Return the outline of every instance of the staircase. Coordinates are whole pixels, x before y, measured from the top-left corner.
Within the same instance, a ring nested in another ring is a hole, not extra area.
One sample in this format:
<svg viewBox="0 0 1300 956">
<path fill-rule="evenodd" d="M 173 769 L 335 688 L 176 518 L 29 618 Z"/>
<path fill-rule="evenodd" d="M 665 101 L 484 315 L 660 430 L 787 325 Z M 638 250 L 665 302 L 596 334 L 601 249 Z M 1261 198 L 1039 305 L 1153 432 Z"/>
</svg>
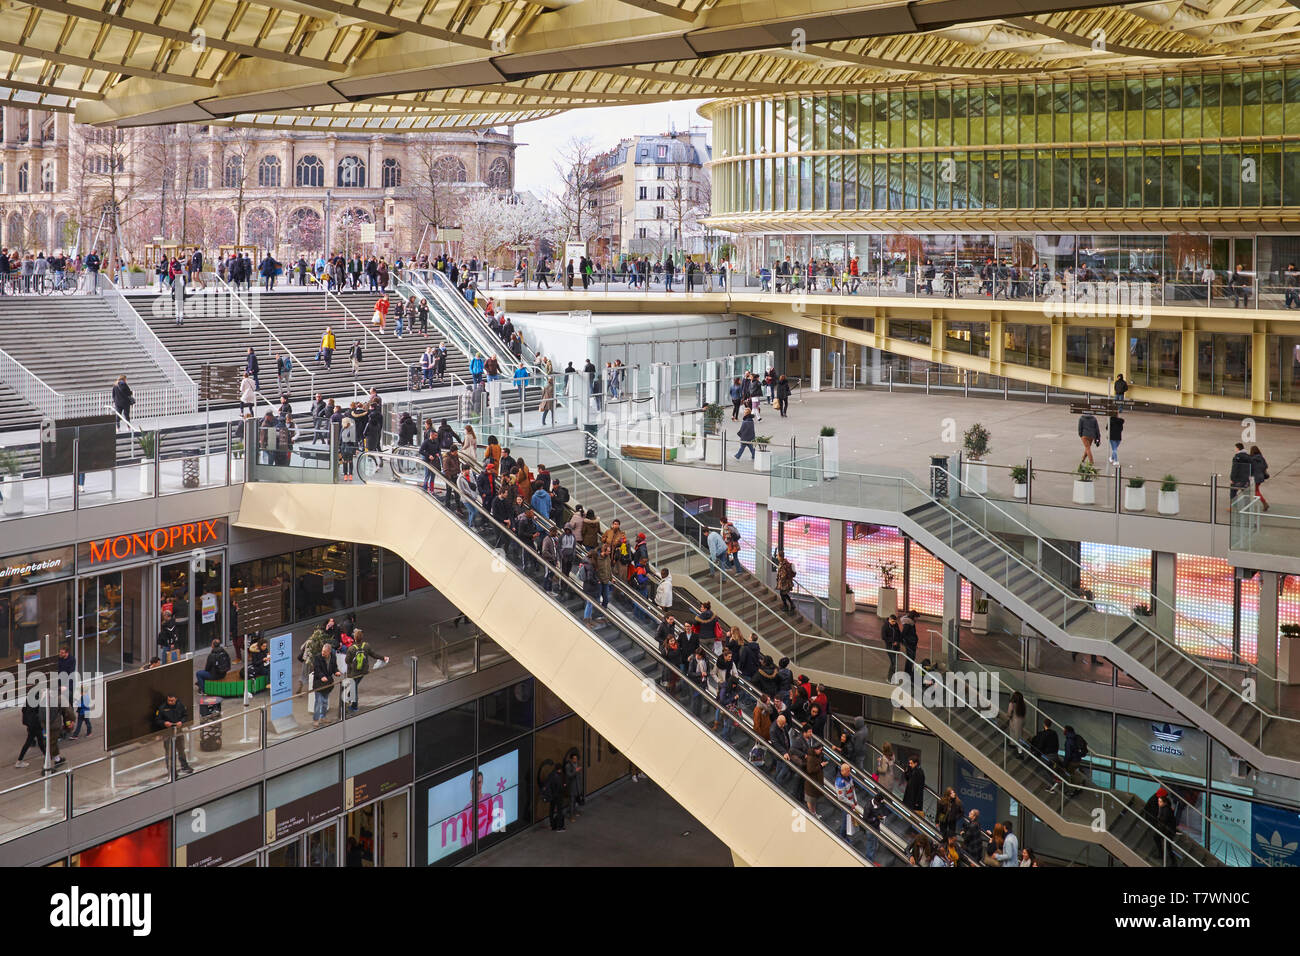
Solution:
<svg viewBox="0 0 1300 956">
<path fill-rule="evenodd" d="M 585 601 L 572 582 L 565 583 L 558 599 L 547 594 L 535 579 L 492 549 L 499 527 L 489 526 L 482 538 L 438 501 L 414 488 L 376 480 L 346 485 L 250 482 L 245 485 L 237 525 L 271 532 L 333 536 L 388 548 L 400 555 L 507 652 L 588 720 L 591 725 L 729 846 L 737 857 L 752 865 L 865 865 L 862 851 L 836 836 L 836 829 L 799 811 L 798 802 L 738 752 L 753 744 L 749 739 L 737 749 L 708 726 L 714 716 L 707 700 L 697 714 L 685 695 L 696 693 L 679 673 L 677 694 L 654 686 L 653 644 L 629 621 L 627 612 L 612 606 L 594 632 L 580 620 Z M 790 824 L 802 815 L 807 823 L 800 828 Z M 878 849 L 891 852 L 883 839 Z"/>
<path fill-rule="evenodd" d="M 949 503 L 932 500 L 904 512 L 901 527 L 931 552 L 970 579 L 1054 643 L 1070 651 L 1104 655 L 1179 712 L 1254 765 L 1278 773 L 1295 775 L 1300 768 L 1300 722 L 1276 716 L 1243 696 L 1243 689 L 1214 673 L 1168 638 L 1158 634 L 1146 620 L 1122 613 L 1106 613 L 1066 588 L 981 525 L 973 516 Z"/>
</svg>

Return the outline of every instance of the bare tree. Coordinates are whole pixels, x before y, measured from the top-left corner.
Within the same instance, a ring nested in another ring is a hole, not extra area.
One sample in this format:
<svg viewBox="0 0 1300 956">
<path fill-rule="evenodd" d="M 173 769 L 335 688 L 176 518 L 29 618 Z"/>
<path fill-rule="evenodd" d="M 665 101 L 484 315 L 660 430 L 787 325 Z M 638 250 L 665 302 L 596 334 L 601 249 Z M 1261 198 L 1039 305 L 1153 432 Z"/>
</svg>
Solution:
<svg viewBox="0 0 1300 956">
<path fill-rule="evenodd" d="M 246 194 L 258 140 L 257 130 L 240 127 L 222 131 L 219 141 L 217 169 L 210 171 L 219 188 L 233 192 L 233 209 L 235 220 L 234 242 L 237 246 L 243 243 L 243 223 Z"/>
<path fill-rule="evenodd" d="M 666 191 L 666 210 L 673 229 L 673 245 L 684 254 L 691 254 L 697 251 L 695 240 L 704 238 L 702 220 L 709 214 L 710 196 L 707 177 L 695 174 L 695 166 L 683 163 L 675 163 L 671 168 Z"/>
<path fill-rule="evenodd" d="M 595 229 L 597 220 L 596 206 L 601 178 L 596 162 L 597 154 L 589 138 L 573 137 L 561 149 L 554 165 L 564 185 L 554 198 L 555 207 L 560 217 L 559 227 L 561 232 L 559 248 L 567 241 L 585 241 Z"/>
</svg>

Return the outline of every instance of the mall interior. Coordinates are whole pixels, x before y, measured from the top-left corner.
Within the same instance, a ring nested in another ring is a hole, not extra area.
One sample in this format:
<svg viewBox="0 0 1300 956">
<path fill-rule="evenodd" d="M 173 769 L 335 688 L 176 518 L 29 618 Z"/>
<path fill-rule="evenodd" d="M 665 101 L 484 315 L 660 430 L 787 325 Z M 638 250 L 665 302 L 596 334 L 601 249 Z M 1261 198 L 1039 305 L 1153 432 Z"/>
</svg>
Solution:
<svg viewBox="0 0 1300 956">
<path fill-rule="evenodd" d="M 373 294 L 234 291 L 214 272 L 187 299 L 105 283 L 98 293 L 0 299 L 0 530 L 0 690 L 66 672 L 57 695 L 0 701 L 0 864 L 32 866 L 380 867 L 533 864 L 558 851 L 578 865 L 1205 867 L 1296 866 L 1300 832 L 1300 330 L 1300 58 L 1289 54 L 1299 13 L 1287 4 L 1187 6 L 1163 19 L 1127 6 L 1036 13 L 986 0 L 942 22 L 918 4 L 907 26 L 872 3 L 873 24 L 813 3 L 809 51 L 786 55 L 735 26 L 751 5 L 727 0 L 612 16 L 601 59 L 578 69 L 558 30 L 535 32 L 504 3 L 512 51 L 489 62 L 474 19 L 446 49 L 395 67 L 411 37 L 386 36 L 378 53 L 232 46 L 233 68 L 174 83 L 131 66 L 91 95 L 60 86 L 66 106 L 87 122 L 382 123 L 408 109 L 419 127 L 507 124 L 604 100 L 709 97 L 700 115 L 712 123 L 712 254 L 731 268 L 707 289 L 632 289 L 615 269 L 586 287 L 539 288 L 533 273 L 482 274 L 468 299 L 436 268 L 393 269 L 393 291 L 429 302 L 430 338 L 397 338 L 368 322 Z M 67 300 L 93 325 L 63 325 L 77 375 L 51 388 L 32 353 L 31 332 Z M 578 527 L 571 563 L 547 558 L 576 510 L 627 535 L 631 574 Z M 307 410 L 318 394 L 348 405 L 377 395 L 373 446 Z M 358 372 L 320 361 L 326 325 L 365 342 L 372 359 Z M 253 418 L 243 417 L 237 385 L 250 351 L 262 361 Z M 313 636 L 349 621 L 345 651 L 307 664 Z M 139 391 L 131 420 L 115 413 L 108 386 L 127 368 Z M 518 356 L 497 339 L 488 300 L 523 334 Z M 431 459 L 417 448 L 445 421 L 459 447 Z M 424 377 L 420 352 L 446 342 L 450 373 Z M 508 481 L 527 486 L 516 509 L 477 496 Z M 475 390 L 473 358 L 499 355 L 502 373 Z M 545 23 L 569 22 L 604 1 L 545 11 Z M 487 468 L 492 435 L 519 470 Z M 227 673 L 211 673 L 214 647 L 230 657 Z"/>
</svg>

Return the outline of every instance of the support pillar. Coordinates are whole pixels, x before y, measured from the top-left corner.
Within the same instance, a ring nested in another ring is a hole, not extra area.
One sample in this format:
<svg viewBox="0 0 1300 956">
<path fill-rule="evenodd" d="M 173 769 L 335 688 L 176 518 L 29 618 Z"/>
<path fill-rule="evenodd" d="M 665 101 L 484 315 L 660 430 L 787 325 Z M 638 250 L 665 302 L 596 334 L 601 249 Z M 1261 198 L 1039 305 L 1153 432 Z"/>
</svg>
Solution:
<svg viewBox="0 0 1300 956">
<path fill-rule="evenodd" d="M 757 575 L 764 586 L 773 587 L 775 577 L 772 562 L 771 522 L 770 513 L 766 504 L 755 503 L 755 562 Z"/>
<path fill-rule="evenodd" d="M 1281 581 L 1278 572 L 1260 571 L 1260 589 L 1257 625 L 1258 673 L 1257 699 L 1260 705 L 1268 709 L 1275 709 L 1278 704 L 1278 600 Z"/>
<path fill-rule="evenodd" d="M 960 620 L 962 576 L 956 571 L 944 564 L 943 569 L 943 618 L 939 636 L 927 652 L 927 639 L 931 635 L 923 635 L 918 652 L 922 658 L 928 656 L 935 663 L 942 661 L 951 669 L 954 665 L 956 656 L 955 651 Z"/>
<path fill-rule="evenodd" d="M 844 632 L 844 619 L 846 571 L 846 522 L 841 519 L 831 519 L 829 523 L 828 560 L 828 606 L 830 610 L 830 619 L 825 623 L 825 628 L 833 637 L 841 637 Z"/>
<path fill-rule="evenodd" d="M 1170 641 L 1174 641 L 1175 631 L 1174 609 L 1175 594 L 1176 555 L 1168 552 L 1154 551 L 1152 555 L 1155 602 L 1153 607 L 1154 615 L 1152 620 L 1155 631 Z"/>
</svg>

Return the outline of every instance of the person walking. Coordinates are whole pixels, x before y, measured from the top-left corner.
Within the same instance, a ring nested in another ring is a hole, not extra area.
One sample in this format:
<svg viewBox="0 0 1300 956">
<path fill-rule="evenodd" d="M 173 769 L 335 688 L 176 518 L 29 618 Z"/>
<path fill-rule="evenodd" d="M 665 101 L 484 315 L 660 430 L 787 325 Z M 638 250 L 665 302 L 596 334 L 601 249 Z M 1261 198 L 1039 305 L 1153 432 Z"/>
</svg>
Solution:
<svg viewBox="0 0 1300 956">
<path fill-rule="evenodd" d="M 1117 413 L 1110 415 L 1108 423 L 1108 436 L 1110 448 L 1109 464 L 1116 467 L 1119 463 L 1118 456 L 1118 450 L 1122 439 L 1125 420 Z"/>
<path fill-rule="evenodd" d="M 353 643 L 347 650 L 347 668 L 349 678 L 352 682 L 352 698 L 348 709 L 353 712 L 358 711 L 359 701 L 359 688 L 361 681 L 371 670 L 371 660 L 388 664 L 389 658 L 375 652 L 364 639 L 363 629 L 355 628 L 353 634 Z"/>
<path fill-rule="evenodd" d="M 1077 431 L 1083 447 L 1083 454 L 1081 458 L 1081 463 L 1085 461 L 1089 464 L 1095 466 L 1092 449 L 1095 445 L 1099 445 L 1101 439 L 1099 423 L 1094 415 L 1088 410 L 1079 416 Z"/>
<path fill-rule="evenodd" d="M 565 830 L 565 821 L 563 807 L 565 784 L 562 768 L 557 764 L 553 764 L 551 771 L 546 778 L 542 786 L 542 798 L 549 806 L 549 815 L 550 827 L 553 832 L 560 832 Z"/>
<path fill-rule="evenodd" d="M 756 460 L 755 449 L 755 436 L 754 416 L 752 411 L 745 414 L 738 431 L 738 437 L 740 441 L 740 445 L 734 457 L 738 461 L 747 449 L 750 453 L 752 462 Z"/>
<path fill-rule="evenodd" d="M 782 603 L 782 609 L 792 614 L 797 613 L 797 609 L 790 596 L 797 572 L 793 565 L 785 556 L 783 550 L 778 549 L 776 556 L 776 587 Z"/>
<path fill-rule="evenodd" d="M 1116 375 L 1113 385 L 1113 391 L 1117 408 L 1122 408 L 1125 396 L 1128 390 L 1129 385 L 1122 373 Z"/>
<path fill-rule="evenodd" d="M 1270 477 L 1268 470 L 1268 464 L 1258 445 L 1251 445 L 1250 454 L 1251 475 L 1255 488 L 1255 496 L 1259 498 L 1265 511 L 1268 511 L 1270 507 L 1268 502 L 1262 494 L 1262 486 Z"/>
<path fill-rule="evenodd" d="M 135 402 L 132 391 L 127 383 L 126 375 L 119 375 L 111 394 L 114 408 L 124 421 L 129 425 L 131 418 L 131 409 Z"/>
<path fill-rule="evenodd" d="M 776 395 L 779 412 L 781 417 L 787 417 L 788 405 L 789 399 L 791 392 L 791 386 L 786 376 L 782 374 L 777 381 L 776 390 Z"/>
<path fill-rule="evenodd" d="M 343 677 L 336 664 L 332 645 L 327 642 L 321 645 L 321 651 L 313 658 L 312 687 L 315 693 L 313 712 L 313 727 L 318 729 L 328 716 L 329 696 L 334 688 L 337 679 Z"/>
<path fill-rule="evenodd" d="M 1230 500 L 1235 499 L 1239 493 L 1249 487 L 1252 477 L 1253 468 L 1250 454 L 1245 451 L 1245 445 L 1238 441 L 1235 445 L 1235 451 L 1230 463 L 1230 472 L 1229 476 L 1230 488 Z"/>
<path fill-rule="evenodd" d="M 258 359 L 253 347 L 249 346 L 245 358 L 245 372 L 252 376 L 255 388 L 260 392 L 260 385 L 259 366 Z"/>
<path fill-rule="evenodd" d="M 187 762 L 184 730 L 184 724 L 189 718 L 188 707 L 174 695 L 169 693 L 164 702 L 155 711 L 153 719 L 154 729 L 168 731 L 172 735 L 164 740 L 164 744 L 169 756 L 173 756 L 181 774 L 188 775 L 194 772 Z"/>
<path fill-rule="evenodd" d="M 328 326 L 323 334 L 320 345 L 319 359 L 324 365 L 327 370 L 331 369 L 333 353 L 336 348 L 336 338 L 331 326 Z"/>
</svg>

